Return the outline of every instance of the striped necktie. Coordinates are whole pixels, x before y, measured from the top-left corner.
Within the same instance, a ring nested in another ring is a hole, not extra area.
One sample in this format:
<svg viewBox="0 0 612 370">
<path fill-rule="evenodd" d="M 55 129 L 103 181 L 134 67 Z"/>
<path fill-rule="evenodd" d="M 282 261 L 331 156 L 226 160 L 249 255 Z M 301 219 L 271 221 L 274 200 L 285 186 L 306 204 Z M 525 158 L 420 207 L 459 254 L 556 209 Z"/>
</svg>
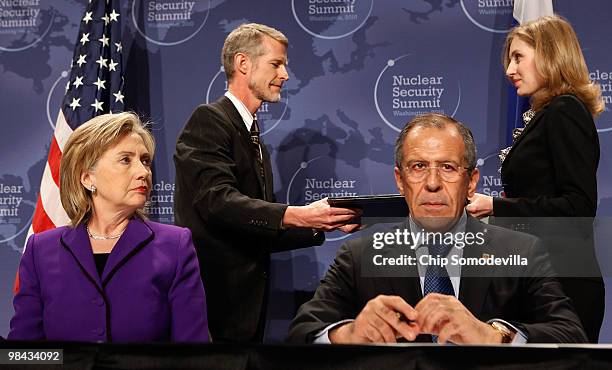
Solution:
<svg viewBox="0 0 612 370">
<path fill-rule="evenodd" d="M 260 130 L 257 119 L 254 119 L 251 127 L 250 134 L 250 138 L 255 150 L 256 159 L 260 173 L 262 179 L 264 184 L 264 196 L 265 194 L 265 173 L 263 161 L 263 157 L 261 148 L 260 137 Z"/>
</svg>

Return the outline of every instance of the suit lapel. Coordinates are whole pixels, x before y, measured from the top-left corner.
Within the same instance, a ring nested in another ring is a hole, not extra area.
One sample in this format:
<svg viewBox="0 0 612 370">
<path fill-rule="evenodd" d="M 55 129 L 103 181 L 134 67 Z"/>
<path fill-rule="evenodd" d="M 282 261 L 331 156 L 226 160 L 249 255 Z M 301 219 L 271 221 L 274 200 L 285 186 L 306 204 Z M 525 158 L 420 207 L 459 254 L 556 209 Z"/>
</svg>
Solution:
<svg viewBox="0 0 612 370">
<path fill-rule="evenodd" d="M 84 223 L 74 228 L 69 228 L 61 235 L 60 240 L 61 244 L 67 249 L 75 259 L 77 263 L 86 276 L 94 283 L 99 290 L 101 286 L 101 283 L 99 275 L 97 271 L 89 238 Z"/>
<path fill-rule="evenodd" d="M 459 299 L 466 308 L 476 316 L 481 313 L 488 290 L 491 283 L 491 274 L 492 270 L 491 266 L 472 266 L 468 265 L 462 267 L 459 297 Z M 483 245 L 466 246 L 463 251 L 463 257 L 468 258 L 472 257 L 479 258 L 486 254 L 493 255 L 493 251 L 489 245 L 490 241 L 483 224 L 472 217 L 468 216 L 466 231 L 474 234 L 481 232 L 485 234 L 484 239 L 485 241 Z"/>
<path fill-rule="evenodd" d="M 142 220 L 134 218 L 129 223 L 126 229 L 113 248 L 102 274 L 102 284 L 105 286 L 115 273 L 122 265 L 145 245 L 149 243 L 154 238 L 154 233 L 148 225 Z"/>
<path fill-rule="evenodd" d="M 519 146 L 520 142 L 525 138 L 529 131 L 533 130 L 536 125 L 541 121 L 541 117 L 545 109 L 542 109 L 533 117 L 528 126 L 524 129 L 522 133 L 517 140 L 512 146 L 505 159 L 502 165 L 502 169 L 509 161 L 509 159 L 515 151 L 516 147 Z"/>
<path fill-rule="evenodd" d="M 458 298 L 466 308 L 476 316 L 481 313 L 491 281 L 491 268 L 486 266 L 485 267 L 473 266 L 462 266 L 461 279 Z M 403 298 L 414 307 L 423 297 L 417 266 L 409 266 L 406 274 L 412 278 L 388 278 L 393 293 Z M 471 232 L 475 234 L 479 232 L 485 233 L 483 246 L 466 247 L 463 251 L 463 257 L 467 258 L 474 257 L 480 258 L 484 253 L 493 254 L 484 225 L 472 217 L 468 216 L 466 228 L 466 232 Z M 431 342 L 431 335 L 420 335 L 417 339 L 418 342 Z M 409 228 L 409 223 L 407 222 L 399 227 Z M 410 249 L 408 255 L 415 256 L 414 250 Z M 410 298 L 416 298 L 414 302 Z"/>
<path fill-rule="evenodd" d="M 265 179 L 261 178 L 259 171 L 257 171 L 258 177 L 263 187 L 265 181 L 265 195 L 264 193 L 265 198 L 264 200 L 270 201 L 274 199 L 273 192 L 273 177 L 272 173 L 270 156 L 268 151 L 264 143 L 260 140 L 262 152 L 263 159 L 263 163 Z"/>
<path fill-rule="evenodd" d="M 255 173 L 259 183 L 261 192 L 266 200 L 268 199 L 267 195 L 264 191 L 264 189 L 271 189 L 271 185 L 265 187 L 264 180 L 261 176 L 253 147 L 250 136 L 243 119 L 231 100 L 225 96 L 223 96 L 217 101 L 225 113 L 228 119 L 238 132 L 244 148 L 250 153 L 251 163 L 251 167 L 254 172 Z M 269 175 L 271 172 L 269 156 L 264 144 L 260 140 L 264 164 L 264 170 L 266 179 L 271 177 Z"/>
<path fill-rule="evenodd" d="M 240 134 L 241 139 L 245 145 L 251 143 L 250 139 L 250 135 L 242 118 L 239 112 L 236 108 L 231 100 L 225 96 L 222 96 L 217 102 L 222 109 L 225 113 L 229 121 L 235 128 Z"/>
<path fill-rule="evenodd" d="M 409 269 L 414 270 L 407 273 L 411 276 L 416 276 L 416 278 L 409 278 L 409 279 L 397 277 L 398 278 L 388 278 L 391 284 L 391 287 L 394 294 L 401 297 L 409 304 L 413 307 L 420 301 L 423 297 L 421 289 L 420 280 L 418 276 L 418 272 L 415 266 L 410 266 Z"/>
<path fill-rule="evenodd" d="M 411 278 L 388 278 L 390 282 L 393 293 L 405 299 L 413 308 L 423 297 L 417 265 L 410 265 L 406 266 L 406 275 Z M 401 230 L 406 229 L 410 232 L 410 225 L 407 219 L 406 221 L 398 226 Z M 410 248 L 407 254 L 412 257 L 416 257 L 414 249 Z"/>
</svg>

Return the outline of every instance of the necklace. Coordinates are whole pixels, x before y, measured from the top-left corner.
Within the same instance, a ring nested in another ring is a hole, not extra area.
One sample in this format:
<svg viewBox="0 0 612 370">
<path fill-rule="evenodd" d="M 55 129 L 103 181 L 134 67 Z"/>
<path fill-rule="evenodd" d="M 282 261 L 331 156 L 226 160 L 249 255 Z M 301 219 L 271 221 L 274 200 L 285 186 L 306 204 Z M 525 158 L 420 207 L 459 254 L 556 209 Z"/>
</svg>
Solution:
<svg viewBox="0 0 612 370">
<path fill-rule="evenodd" d="M 508 147 L 504 149 L 501 149 L 499 156 L 501 164 L 502 165 L 510 151 L 520 137 L 523 133 L 523 132 L 527 127 L 530 122 L 537 113 L 532 109 L 525 111 L 522 116 L 524 124 L 523 128 L 517 128 L 513 129 L 512 136 L 512 144 Z M 501 166 L 497 172 L 501 172 Z"/>
<path fill-rule="evenodd" d="M 125 229 L 120 232 L 119 234 L 115 235 L 109 235 L 111 236 L 103 235 L 98 235 L 92 234 L 88 226 L 86 226 L 86 229 L 89 237 L 95 240 L 111 240 L 120 238 L 123 233 L 125 230 Z"/>
</svg>

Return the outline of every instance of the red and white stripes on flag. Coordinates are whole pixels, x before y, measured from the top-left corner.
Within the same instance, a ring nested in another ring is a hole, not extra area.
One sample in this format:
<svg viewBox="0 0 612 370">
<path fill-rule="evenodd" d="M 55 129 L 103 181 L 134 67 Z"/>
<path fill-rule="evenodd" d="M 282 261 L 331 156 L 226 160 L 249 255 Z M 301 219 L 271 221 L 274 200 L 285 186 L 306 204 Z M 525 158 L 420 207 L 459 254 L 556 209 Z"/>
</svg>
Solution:
<svg viewBox="0 0 612 370">
<path fill-rule="evenodd" d="M 37 201 L 33 219 L 28 232 L 28 238 L 32 233 L 37 233 L 54 228 L 58 226 L 66 225 L 70 221 L 60 202 L 59 189 L 60 182 L 59 173 L 60 162 L 64 145 L 73 131 L 67 124 L 62 111 L 60 110 L 56 123 L 56 127 L 53 135 L 47 160 L 41 182 L 40 191 Z"/>
<path fill-rule="evenodd" d="M 64 147 L 69 137 L 76 128 L 94 117 L 105 113 L 123 111 L 124 106 L 122 64 L 121 19 L 119 0 L 90 0 L 86 7 L 80 26 L 74 52 L 68 81 L 66 85 L 66 91 L 56 123 L 54 134 L 52 138 L 33 218 L 28 234 L 28 238 L 33 234 L 68 224 L 70 221 L 61 204 L 60 197 L 60 163 Z M 15 283 L 15 293 L 19 288 L 18 274 Z"/>
</svg>

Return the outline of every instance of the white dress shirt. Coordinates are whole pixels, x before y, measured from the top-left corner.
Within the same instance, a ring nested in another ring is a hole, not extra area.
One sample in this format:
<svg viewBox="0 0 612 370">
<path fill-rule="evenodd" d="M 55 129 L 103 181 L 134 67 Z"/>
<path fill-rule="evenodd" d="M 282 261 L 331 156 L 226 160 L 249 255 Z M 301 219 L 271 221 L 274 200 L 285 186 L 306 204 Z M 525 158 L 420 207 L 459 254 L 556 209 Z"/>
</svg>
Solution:
<svg viewBox="0 0 612 370">
<path fill-rule="evenodd" d="M 251 114 L 250 112 L 241 100 L 240 100 L 228 90 L 227 90 L 224 95 L 231 100 L 234 105 L 238 111 L 242 118 L 248 131 L 250 132 L 254 119 L 256 119 L 256 115 Z"/>
<path fill-rule="evenodd" d="M 446 268 L 454 290 L 455 296 L 458 300 L 461 277 L 461 265 L 449 263 Z M 420 264 L 420 256 L 428 254 L 427 246 L 421 243 L 415 250 L 418 266 L 417 264 L 420 280 L 421 292 L 424 293 L 424 283 L 427 265 Z M 314 343 L 321 344 L 331 344 L 329 337 L 329 331 L 335 327 L 348 322 L 354 321 L 354 319 L 347 319 L 339 321 L 328 326 L 319 332 L 315 338 Z M 492 319 L 486 323 L 498 322 L 504 325 L 516 333 L 511 344 L 523 344 L 527 342 L 527 337 L 523 332 L 513 325 L 501 319 Z M 465 211 L 450 232 L 454 234 L 459 233 L 463 233 L 466 231 L 467 217 Z M 463 252 L 463 248 L 452 247 L 447 256 L 449 259 L 454 255 L 461 259 Z M 411 232 L 422 231 L 424 230 L 416 224 L 413 219 L 409 215 L 409 223 Z"/>
</svg>

